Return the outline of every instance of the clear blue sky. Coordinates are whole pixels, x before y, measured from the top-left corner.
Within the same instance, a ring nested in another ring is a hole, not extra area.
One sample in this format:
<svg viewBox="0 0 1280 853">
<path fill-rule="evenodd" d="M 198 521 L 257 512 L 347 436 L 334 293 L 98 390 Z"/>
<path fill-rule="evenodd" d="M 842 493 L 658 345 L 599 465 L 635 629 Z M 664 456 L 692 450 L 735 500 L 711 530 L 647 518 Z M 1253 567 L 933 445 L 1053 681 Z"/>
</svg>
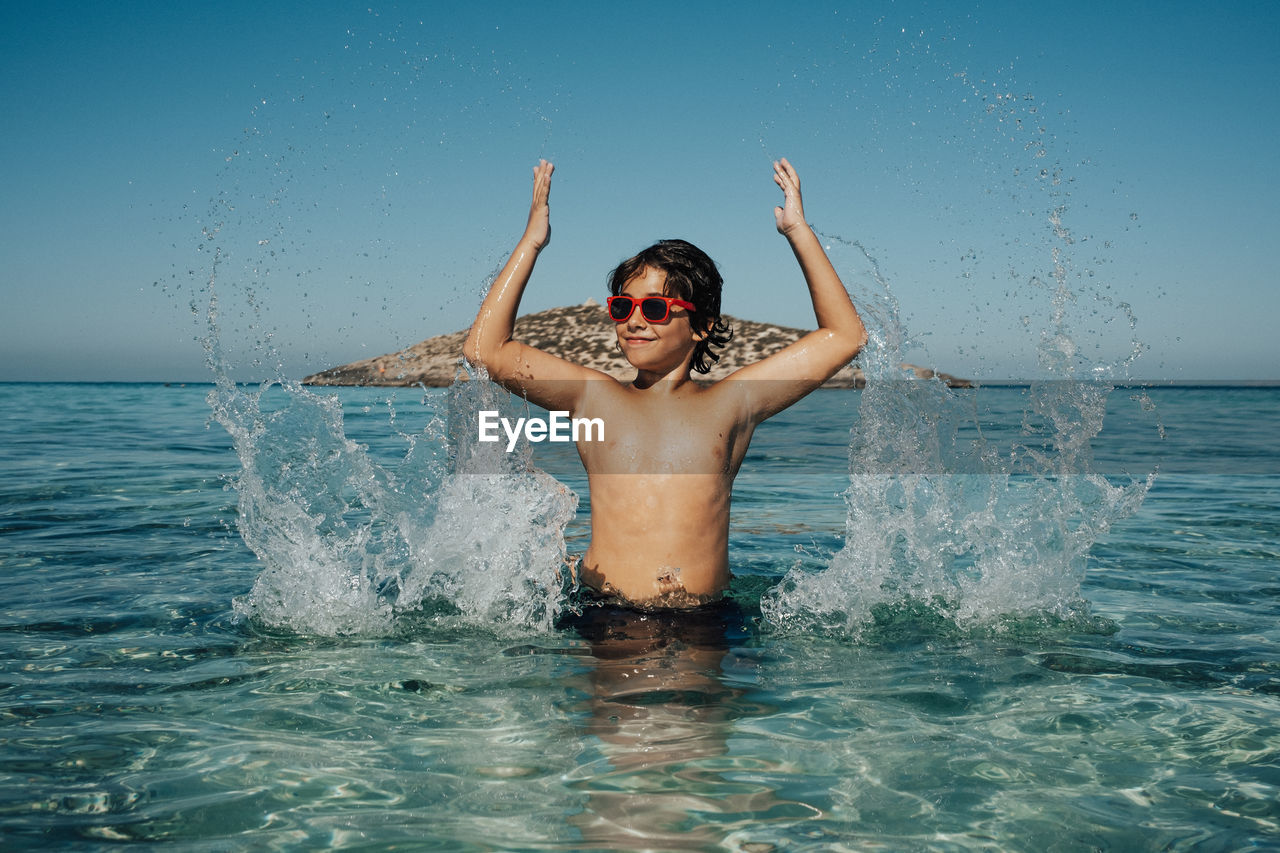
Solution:
<svg viewBox="0 0 1280 853">
<path fill-rule="evenodd" d="M 1280 379 L 1274 242 L 1279 231 L 1280 2 L 1155 2 L 1037 5 L 1014 2 L 686 3 L 593 4 L 77 3 L 3 4 L 3 81 L 0 379 L 206 380 L 199 334 L 214 265 L 226 340 L 243 379 L 267 378 L 277 366 L 258 342 L 270 339 L 288 376 L 396 349 L 470 324 L 487 280 L 522 230 L 533 164 L 542 156 L 558 164 L 551 204 L 554 235 L 523 304 L 530 311 L 602 297 L 605 274 L 616 262 L 656 239 L 680 235 L 704 247 L 723 267 L 728 313 L 796 326 L 812 323 L 802 281 L 772 219 L 771 159 L 786 155 L 800 170 L 809 220 L 822 232 L 861 242 L 880 263 L 923 361 L 981 379 L 1035 375 L 1034 339 L 1045 323 L 1055 247 L 1078 299 L 1071 307 L 1074 335 L 1089 359 L 1114 360 L 1128 348 L 1127 302 L 1147 351 L 1131 370 L 1136 379 Z M 1058 207 L 1071 242 L 1054 234 L 1049 215 Z"/>
</svg>

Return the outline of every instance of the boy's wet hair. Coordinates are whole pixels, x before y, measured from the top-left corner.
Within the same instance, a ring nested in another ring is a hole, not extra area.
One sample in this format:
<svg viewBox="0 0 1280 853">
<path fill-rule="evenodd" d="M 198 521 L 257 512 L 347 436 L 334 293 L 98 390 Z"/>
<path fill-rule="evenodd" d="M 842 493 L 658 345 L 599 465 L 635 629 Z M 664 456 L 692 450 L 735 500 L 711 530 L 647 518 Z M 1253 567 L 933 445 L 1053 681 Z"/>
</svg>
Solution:
<svg viewBox="0 0 1280 853">
<path fill-rule="evenodd" d="M 721 317 L 721 294 L 723 282 L 715 263 L 706 253 L 685 240 L 669 239 L 660 241 L 621 263 L 609 275 L 609 289 L 612 296 L 620 295 L 627 282 L 647 268 L 660 269 L 666 274 L 664 295 L 677 297 L 695 304 L 695 309 L 689 318 L 693 329 L 707 333 L 696 345 L 691 365 L 695 372 L 706 374 L 720 357 L 711 347 L 723 348 L 732 337 L 732 330 Z"/>
</svg>

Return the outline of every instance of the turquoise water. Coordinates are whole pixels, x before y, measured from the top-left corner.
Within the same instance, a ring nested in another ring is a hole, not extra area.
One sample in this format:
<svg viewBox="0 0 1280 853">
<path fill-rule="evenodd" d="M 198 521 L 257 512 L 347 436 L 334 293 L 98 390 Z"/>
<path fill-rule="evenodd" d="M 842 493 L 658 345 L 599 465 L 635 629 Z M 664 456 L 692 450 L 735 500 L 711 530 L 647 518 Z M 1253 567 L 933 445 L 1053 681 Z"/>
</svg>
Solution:
<svg viewBox="0 0 1280 853">
<path fill-rule="evenodd" d="M 508 554 L 478 551 L 469 565 L 465 512 L 422 492 L 503 476 L 501 495 L 556 485 L 530 474 L 479 471 L 451 481 L 438 416 L 449 408 L 444 392 L 341 389 L 329 405 L 301 391 L 237 389 L 222 404 L 244 408 L 249 448 L 275 455 L 249 457 L 210 416 L 209 385 L 0 385 L 0 525 L 6 601 L 0 625 L 0 847 L 76 850 L 166 842 L 180 849 L 339 849 L 1226 850 L 1280 848 L 1280 438 L 1280 391 L 1268 388 L 1115 389 L 1088 459 L 1071 470 L 1102 476 L 1124 495 L 1067 471 L 1016 469 L 1038 434 L 1027 388 L 962 391 L 941 436 L 1000 449 L 993 469 L 966 451 L 913 459 L 918 471 L 879 472 L 856 447 L 850 480 L 850 426 L 864 425 L 866 392 L 820 392 L 760 428 L 734 494 L 732 606 L 682 623 L 591 612 L 571 626 L 508 607 L 499 588 L 473 600 L 440 584 L 473 571 L 509 581 Z M 585 547 L 586 492 L 571 453 L 542 445 L 533 458 L 583 501 L 563 530 L 568 554 Z M 273 514 L 306 505 L 313 542 Z M 331 458 L 344 475 L 333 483 L 300 462 Z M 246 504 L 247 473 L 262 477 L 264 501 Z M 566 607 L 558 588 L 535 590 L 558 613 Z M 420 529 L 439 565 L 405 538 Z M 295 458 L 290 440 L 323 436 Z M 569 497 L 559 492 L 541 511 L 560 513 Z M 325 439 L 321 429 L 339 413 L 342 431 Z M 825 609 L 807 604 L 805 583 L 821 594 Z M 950 555 L 937 566 L 911 549 Z M 898 505 L 867 507 L 874 493 Z M 886 553 L 899 561 L 867 570 Z"/>
</svg>

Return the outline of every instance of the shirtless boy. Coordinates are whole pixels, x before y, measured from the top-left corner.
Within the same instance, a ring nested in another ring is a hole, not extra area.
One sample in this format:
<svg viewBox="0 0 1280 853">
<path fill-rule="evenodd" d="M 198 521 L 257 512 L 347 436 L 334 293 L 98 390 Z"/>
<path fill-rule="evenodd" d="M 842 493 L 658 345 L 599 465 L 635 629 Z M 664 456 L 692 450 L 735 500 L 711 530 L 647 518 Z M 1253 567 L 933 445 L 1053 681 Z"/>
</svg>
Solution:
<svg viewBox="0 0 1280 853">
<path fill-rule="evenodd" d="M 545 409 L 604 420 L 604 440 L 582 440 L 576 445 L 588 476 L 591 507 L 591 541 L 580 568 L 580 581 L 598 592 L 646 607 L 688 607 L 715 599 L 729 586 L 728 535 L 732 485 L 756 425 L 804 397 L 852 360 L 867 341 L 865 328 L 833 266 L 804 218 L 798 174 L 785 158 L 774 164 L 774 180 L 784 193 L 783 205 L 774 208 L 777 229 L 790 244 L 807 283 L 818 328 L 782 350 L 709 386 L 693 381 L 691 371 L 706 372 L 728 335 L 720 317 L 720 278 L 708 256 L 684 241 L 664 241 L 619 266 L 611 282 L 610 310 L 621 351 L 638 374 L 627 383 L 511 339 L 519 304 L 537 258 L 550 241 L 549 196 L 553 165 L 543 160 L 534 170 L 533 200 L 525 233 L 490 289 L 463 348 L 469 362 L 484 366 L 493 380 Z"/>
</svg>

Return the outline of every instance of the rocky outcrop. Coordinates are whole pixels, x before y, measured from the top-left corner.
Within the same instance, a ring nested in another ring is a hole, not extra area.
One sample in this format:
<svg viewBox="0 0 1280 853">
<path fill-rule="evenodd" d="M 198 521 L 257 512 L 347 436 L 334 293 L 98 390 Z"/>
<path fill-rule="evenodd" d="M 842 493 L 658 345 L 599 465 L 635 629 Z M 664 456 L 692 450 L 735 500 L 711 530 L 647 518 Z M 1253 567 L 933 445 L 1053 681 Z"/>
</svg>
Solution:
<svg viewBox="0 0 1280 853">
<path fill-rule="evenodd" d="M 527 344 L 606 373 L 625 382 L 636 374 L 616 348 L 615 326 L 598 302 L 591 299 L 581 305 L 555 308 L 518 318 L 513 337 Z M 304 385 L 410 386 L 443 387 L 451 385 L 460 370 L 462 346 L 468 330 L 432 337 L 404 350 L 331 368 L 304 378 Z M 720 353 L 720 360 L 704 378 L 713 382 L 790 344 L 806 333 L 802 330 L 724 316 L 734 332 L 732 341 Z M 866 384 L 862 371 L 852 364 L 839 371 L 824 387 L 857 388 Z M 953 386 L 968 387 L 967 381 L 912 365 L 902 366 L 919 379 L 937 376 Z"/>
</svg>

